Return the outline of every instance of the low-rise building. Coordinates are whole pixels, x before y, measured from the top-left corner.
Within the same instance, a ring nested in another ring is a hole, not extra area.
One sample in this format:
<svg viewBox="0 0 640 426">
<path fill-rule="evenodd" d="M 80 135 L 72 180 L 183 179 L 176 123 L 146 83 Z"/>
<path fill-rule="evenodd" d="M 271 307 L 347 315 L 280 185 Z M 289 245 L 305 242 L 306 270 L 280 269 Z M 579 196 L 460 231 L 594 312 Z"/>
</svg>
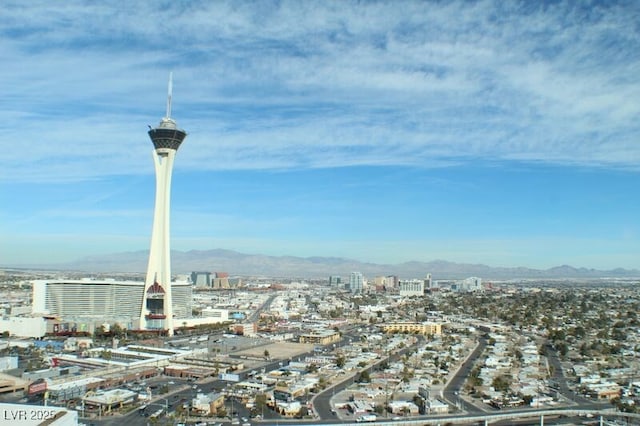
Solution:
<svg viewBox="0 0 640 426">
<path fill-rule="evenodd" d="M 102 413 L 107 413 L 114 409 L 122 408 L 123 406 L 131 404 L 137 401 L 138 394 L 132 391 L 124 389 L 115 389 L 98 393 L 90 392 L 81 399 L 85 409 L 95 409 Z"/>
<path fill-rule="evenodd" d="M 419 414 L 419 407 L 415 403 L 408 401 L 390 401 L 387 405 L 388 411 L 394 414 L 407 415 L 415 415 Z"/>
<path fill-rule="evenodd" d="M 447 414 L 449 411 L 449 405 L 437 399 L 429 399 L 425 401 L 425 414 Z"/>
<path fill-rule="evenodd" d="M 325 345 L 331 344 L 340 340 L 340 333 L 334 330 L 322 330 L 320 331 L 315 331 L 310 333 L 304 334 L 299 334 L 299 343 L 305 343 Z"/>
<path fill-rule="evenodd" d="M 383 331 L 390 333 L 406 333 L 430 335 L 438 335 L 442 333 L 442 326 L 440 323 L 426 322 L 396 322 L 392 323 L 384 324 L 382 326 Z"/>
<path fill-rule="evenodd" d="M 217 413 L 218 410 L 224 406 L 225 399 L 223 393 L 212 393 L 206 394 L 198 393 L 192 401 L 192 409 L 198 414 L 206 416 L 211 415 Z"/>
</svg>

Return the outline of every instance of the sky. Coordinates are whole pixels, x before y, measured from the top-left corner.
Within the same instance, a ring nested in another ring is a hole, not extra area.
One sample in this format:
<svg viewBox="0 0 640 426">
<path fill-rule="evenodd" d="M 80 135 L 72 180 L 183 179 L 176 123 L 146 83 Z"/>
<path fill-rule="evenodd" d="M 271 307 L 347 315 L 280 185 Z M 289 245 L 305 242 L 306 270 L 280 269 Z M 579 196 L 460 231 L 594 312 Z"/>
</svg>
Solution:
<svg viewBox="0 0 640 426">
<path fill-rule="evenodd" d="M 153 147 L 146 132 L 165 115 L 169 72 L 173 73 L 172 118 L 189 134 L 176 155 L 171 194 L 171 248 L 183 251 L 222 248 L 251 254 L 342 257 L 376 263 L 437 260 L 546 269 L 558 265 L 603 269 L 640 267 L 640 2 L 634 1 L 135 1 L 35 1 L 5 0 L 0 17 L 0 88 L 0 265 L 55 264 L 97 255 L 149 249 L 155 194 Z"/>
</svg>

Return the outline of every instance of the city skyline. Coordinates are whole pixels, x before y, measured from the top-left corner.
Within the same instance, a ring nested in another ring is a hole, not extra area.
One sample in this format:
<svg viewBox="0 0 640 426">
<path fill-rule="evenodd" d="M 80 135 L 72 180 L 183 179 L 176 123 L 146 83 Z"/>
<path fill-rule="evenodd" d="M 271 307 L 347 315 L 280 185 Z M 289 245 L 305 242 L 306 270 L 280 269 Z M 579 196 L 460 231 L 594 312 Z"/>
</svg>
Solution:
<svg viewBox="0 0 640 426">
<path fill-rule="evenodd" d="M 510 267 L 547 268 L 563 264 L 600 269 L 640 269 L 640 204 L 634 196 L 639 180 L 640 54 L 637 47 L 640 6 L 632 2 L 531 4 L 494 2 L 264 2 L 249 2 L 137 3 L 125 6 L 108 2 L 88 7 L 82 2 L 66 2 L 63 8 L 44 2 L 7 2 L 0 20 L 5 55 L 2 148 L 0 163 L 0 264 L 9 265 L 68 262 L 86 256 L 148 249 L 153 213 L 154 169 L 150 163 L 147 130 L 163 112 L 166 76 L 174 71 L 173 113 L 190 135 L 178 156 L 173 175 L 171 239 L 174 250 L 223 248 L 248 253 L 301 256 L 335 256 L 380 263 L 440 260 Z"/>
</svg>

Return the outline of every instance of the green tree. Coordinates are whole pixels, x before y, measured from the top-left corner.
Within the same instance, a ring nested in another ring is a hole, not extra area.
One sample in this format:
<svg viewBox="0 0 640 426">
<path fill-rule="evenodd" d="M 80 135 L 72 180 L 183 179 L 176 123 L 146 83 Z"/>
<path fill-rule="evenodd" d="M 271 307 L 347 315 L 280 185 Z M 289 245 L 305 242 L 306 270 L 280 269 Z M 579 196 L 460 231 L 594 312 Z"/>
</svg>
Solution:
<svg viewBox="0 0 640 426">
<path fill-rule="evenodd" d="M 492 382 L 492 387 L 497 391 L 505 393 L 509 391 L 512 381 L 512 377 L 509 375 L 499 375 L 494 378 Z"/>
<path fill-rule="evenodd" d="M 119 338 L 123 336 L 125 332 L 123 328 L 119 325 L 119 324 L 115 323 L 110 326 L 110 334 L 114 337 Z"/>
<path fill-rule="evenodd" d="M 365 370 L 360 372 L 356 381 L 360 383 L 368 383 L 371 381 L 369 372 Z"/>
<path fill-rule="evenodd" d="M 262 417 L 264 417 L 264 411 L 267 406 L 267 400 L 268 402 L 267 395 L 264 393 L 260 393 L 255 396 L 255 400 L 254 401 L 256 409 L 260 412 Z"/>
<path fill-rule="evenodd" d="M 107 333 L 104 325 L 100 325 L 94 329 L 94 338 L 97 339 L 101 339 L 105 338 Z"/>
</svg>

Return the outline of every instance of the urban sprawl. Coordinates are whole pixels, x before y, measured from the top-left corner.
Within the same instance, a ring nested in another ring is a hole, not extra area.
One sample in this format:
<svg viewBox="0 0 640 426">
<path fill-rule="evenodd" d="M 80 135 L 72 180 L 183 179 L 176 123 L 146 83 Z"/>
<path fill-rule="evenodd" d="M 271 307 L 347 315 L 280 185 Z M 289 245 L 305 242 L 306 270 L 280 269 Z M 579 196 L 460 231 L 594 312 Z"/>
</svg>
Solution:
<svg viewBox="0 0 640 426">
<path fill-rule="evenodd" d="M 317 280 L 235 277 L 225 273 L 197 272 L 178 278 L 173 291 L 174 333 L 137 327 L 145 287 L 139 275 L 131 274 L 110 279 L 58 272 L 5 270 L 0 274 L 3 316 L 0 322 L 0 394 L 3 420 L 35 419 L 32 424 L 191 424 L 316 424 L 329 423 L 470 424 L 544 424 L 545 419 L 575 419 L 575 424 L 640 424 L 640 298 L 637 279 L 531 280 L 491 281 L 473 277 L 463 280 L 426 278 L 405 280 L 392 276 L 367 277 L 359 272 Z"/>
</svg>

